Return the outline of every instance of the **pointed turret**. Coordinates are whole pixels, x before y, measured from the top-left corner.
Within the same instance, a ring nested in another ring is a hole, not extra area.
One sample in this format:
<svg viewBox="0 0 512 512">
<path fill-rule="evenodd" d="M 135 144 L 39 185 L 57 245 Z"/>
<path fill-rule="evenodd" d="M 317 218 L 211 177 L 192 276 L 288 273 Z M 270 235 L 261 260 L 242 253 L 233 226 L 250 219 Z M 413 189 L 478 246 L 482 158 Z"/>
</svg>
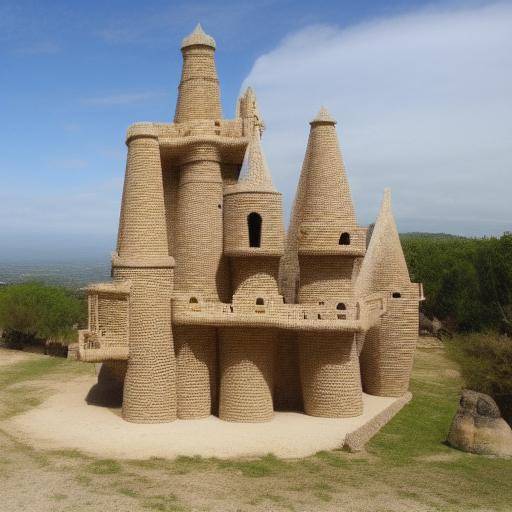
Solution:
<svg viewBox="0 0 512 512">
<path fill-rule="evenodd" d="M 391 205 L 391 189 L 385 189 L 380 211 L 378 215 L 370 242 L 358 276 L 356 287 L 357 294 L 361 297 L 378 291 L 399 292 L 403 288 L 408 287 L 411 283 L 407 266 L 401 245 L 398 232 Z"/>
<path fill-rule="evenodd" d="M 302 170 L 300 182 L 304 190 L 299 190 L 296 196 L 301 198 L 301 204 L 295 205 L 300 209 L 299 252 L 306 254 L 336 254 L 340 253 L 363 256 L 365 250 L 364 235 L 365 229 L 358 228 L 348 182 L 335 128 L 336 122 L 323 106 L 315 117 L 310 123 L 311 127 L 309 136 L 307 157 Z"/>
<path fill-rule="evenodd" d="M 246 150 L 240 173 L 238 183 L 234 186 L 241 190 L 260 191 L 265 192 L 278 193 L 273 184 L 272 180 L 265 156 L 262 150 L 260 134 L 257 129 L 251 138 Z"/>
<path fill-rule="evenodd" d="M 181 47 L 183 58 L 182 73 L 174 121 L 178 123 L 194 120 L 222 119 L 219 84 L 215 63 L 214 54 L 216 45 L 215 40 L 204 32 L 199 23 L 192 33 L 183 39 Z"/>
<path fill-rule="evenodd" d="M 366 393 L 381 396 L 401 396 L 407 391 L 412 368 L 413 356 L 418 335 L 418 303 L 420 298 L 418 285 L 411 282 L 391 207 L 391 191 L 386 188 L 381 207 L 370 242 L 357 279 L 355 288 L 356 296 L 363 302 L 368 295 L 379 292 L 385 295 L 386 311 L 378 325 L 374 326 L 366 332 L 364 343 L 360 357 L 363 388 Z"/>
<path fill-rule="evenodd" d="M 224 194 L 224 251 L 226 255 L 266 255 L 279 256 L 283 254 L 284 232 L 282 214 L 282 198 L 273 185 L 270 172 L 261 145 L 259 130 L 254 130 L 246 150 L 238 182 L 234 185 L 226 186 Z"/>
</svg>

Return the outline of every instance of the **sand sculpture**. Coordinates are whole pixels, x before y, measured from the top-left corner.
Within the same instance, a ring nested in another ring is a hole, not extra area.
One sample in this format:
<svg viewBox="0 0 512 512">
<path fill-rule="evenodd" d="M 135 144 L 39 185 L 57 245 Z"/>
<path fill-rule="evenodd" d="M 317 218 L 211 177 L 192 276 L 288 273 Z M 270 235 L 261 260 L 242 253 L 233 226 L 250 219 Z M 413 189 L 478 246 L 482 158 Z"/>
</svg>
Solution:
<svg viewBox="0 0 512 512">
<path fill-rule="evenodd" d="M 264 126 L 253 91 L 249 88 L 239 99 L 235 119 L 223 119 L 214 55 L 216 42 L 198 26 L 182 43 L 183 65 L 174 123 L 136 123 L 127 130 L 128 152 L 117 247 L 112 259 L 112 282 L 89 286 L 89 329 L 80 332 L 79 360 L 104 363 L 100 376 L 122 388 L 122 417 L 131 422 L 166 422 L 218 415 L 223 421 L 260 422 L 271 420 L 275 410 L 294 410 L 321 417 L 350 417 L 362 414 L 363 392 L 380 396 L 400 396 L 407 392 L 418 329 L 418 303 L 421 298 L 421 285 L 411 283 L 391 209 L 389 190 L 385 195 L 368 249 L 366 245 L 367 229 L 357 224 L 334 121 L 323 107 L 311 123 L 310 133 L 287 237 L 283 226 L 281 194 L 274 187 L 260 142 Z"/>
</svg>

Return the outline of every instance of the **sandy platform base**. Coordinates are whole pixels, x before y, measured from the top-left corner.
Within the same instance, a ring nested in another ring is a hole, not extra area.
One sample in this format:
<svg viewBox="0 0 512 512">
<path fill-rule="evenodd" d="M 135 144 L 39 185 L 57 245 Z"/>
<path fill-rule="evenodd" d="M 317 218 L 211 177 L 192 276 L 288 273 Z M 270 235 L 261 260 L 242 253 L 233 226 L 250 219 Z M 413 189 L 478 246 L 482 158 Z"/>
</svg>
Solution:
<svg viewBox="0 0 512 512">
<path fill-rule="evenodd" d="M 0 424 L 3 428 L 32 446 L 47 449 L 77 449 L 89 454 L 106 458 L 119 458 L 140 459 L 152 457 L 174 458 L 178 456 L 194 456 L 228 458 L 236 457 L 261 456 L 270 453 L 283 458 L 295 458 L 308 456 L 322 450 L 341 448 L 347 434 L 360 431 L 380 418 L 391 416 L 399 409 L 399 399 L 364 395 L 364 413 L 360 417 L 345 419 L 318 418 L 291 412 L 278 412 L 269 423 L 247 424 L 224 422 L 213 416 L 199 420 L 180 420 L 165 424 L 135 424 L 124 421 L 120 415 L 120 410 L 86 404 L 84 399 L 95 381 L 92 377 L 73 380 L 39 406 Z"/>
</svg>

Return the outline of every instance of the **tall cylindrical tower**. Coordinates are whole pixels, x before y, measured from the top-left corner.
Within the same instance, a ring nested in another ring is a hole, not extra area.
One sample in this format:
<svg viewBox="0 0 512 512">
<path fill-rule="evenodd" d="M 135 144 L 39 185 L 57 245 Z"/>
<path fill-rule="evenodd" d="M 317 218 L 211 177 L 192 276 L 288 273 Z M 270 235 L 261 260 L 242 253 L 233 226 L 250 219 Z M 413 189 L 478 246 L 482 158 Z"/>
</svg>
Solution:
<svg viewBox="0 0 512 512">
<path fill-rule="evenodd" d="M 223 190 L 219 152 L 212 143 L 201 143 L 189 146 L 181 161 L 181 173 L 178 191 L 176 242 L 175 254 L 177 265 L 175 288 L 180 292 L 212 302 L 228 301 L 230 296 L 229 278 L 227 264 L 223 254 Z M 178 414 L 180 418 L 197 418 L 207 416 L 216 409 L 217 378 L 217 344 L 216 329 L 212 327 L 179 326 L 175 329 L 178 364 Z"/>
<path fill-rule="evenodd" d="M 224 196 L 224 253 L 230 257 L 233 292 L 233 304 L 236 314 L 249 316 L 272 314 L 272 308 L 282 302 L 277 283 L 279 260 L 283 252 L 283 226 L 281 196 L 274 188 L 261 148 L 259 130 L 255 130 L 248 145 L 238 183 L 226 189 Z M 268 421 L 273 415 L 273 401 L 277 332 L 276 328 L 252 328 L 244 326 L 220 328 L 220 391 L 219 418 L 229 421 L 251 422 Z"/>
<path fill-rule="evenodd" d="M 312 123 L 308 142 L 307 161 L 303 167 L 298 196 L 301 202 L 299 214 L 298 256 L 300 271 L 298 302 L 302 304 L 323 305 L 330 307 L 342 315 L 349 315 L 354 306 L 353 282 L 354 260 L 364 255 L 364 230 L 358 228 L 335 128 L 335 121 L 322 109 Z M 357 416 L 362 413 L 362 394 L 358 359 L 354 333 L 316 333 L 304 331 L 299 333 L 299 352 L 304 408 L 306 413 L 314 416 L 337 417 Z"/>
<path fill-rule="evenodd" d="M 219 83 L 216 70 L 214 55 L 216 45 L 214 39 L 203 31 L 199 23 L 193 32 L 183 40 L 182 45 L 183 64 L 174 121 L 180 123 L 193 120 L 220 119 L 222 114 Z"/>
<path fill-rule="evenodd" d="M 132 284 L 130 298 L 129 357 L 124 385 L 123 416 L 128 421 L 143 423 L 173 421 L 176 417 L 176 367 L 171 326 L 171 296 L 173 285 L 173 261 L 168 252 L 161 163 L 157 129 L 152 124 L 137 124 L 129 128 L 127 136 L 128 154 L 121 210 L 117 250 L 113 257 L 113 280 L 130 280 Z"/>
</svg>

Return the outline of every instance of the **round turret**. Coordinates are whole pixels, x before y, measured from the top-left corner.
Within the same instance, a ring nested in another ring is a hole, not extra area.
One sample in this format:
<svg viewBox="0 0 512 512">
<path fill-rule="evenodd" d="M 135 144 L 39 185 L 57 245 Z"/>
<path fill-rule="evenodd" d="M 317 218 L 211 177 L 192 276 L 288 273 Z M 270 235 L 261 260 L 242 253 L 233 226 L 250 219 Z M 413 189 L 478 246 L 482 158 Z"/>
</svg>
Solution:
<svg viewBox="0 0 512 512">
<path fill-rule="evenodd" d="M 282 213 L 282 198 L 280 193 L 274 188 L 261 147 L 259 131 L 257 129 L 248 144 L 238 183 L 225 189 L 224 196 L 224 254 L 230 256 L 282 256 L 284 248 L 284 231 Z"/>
</svg>

